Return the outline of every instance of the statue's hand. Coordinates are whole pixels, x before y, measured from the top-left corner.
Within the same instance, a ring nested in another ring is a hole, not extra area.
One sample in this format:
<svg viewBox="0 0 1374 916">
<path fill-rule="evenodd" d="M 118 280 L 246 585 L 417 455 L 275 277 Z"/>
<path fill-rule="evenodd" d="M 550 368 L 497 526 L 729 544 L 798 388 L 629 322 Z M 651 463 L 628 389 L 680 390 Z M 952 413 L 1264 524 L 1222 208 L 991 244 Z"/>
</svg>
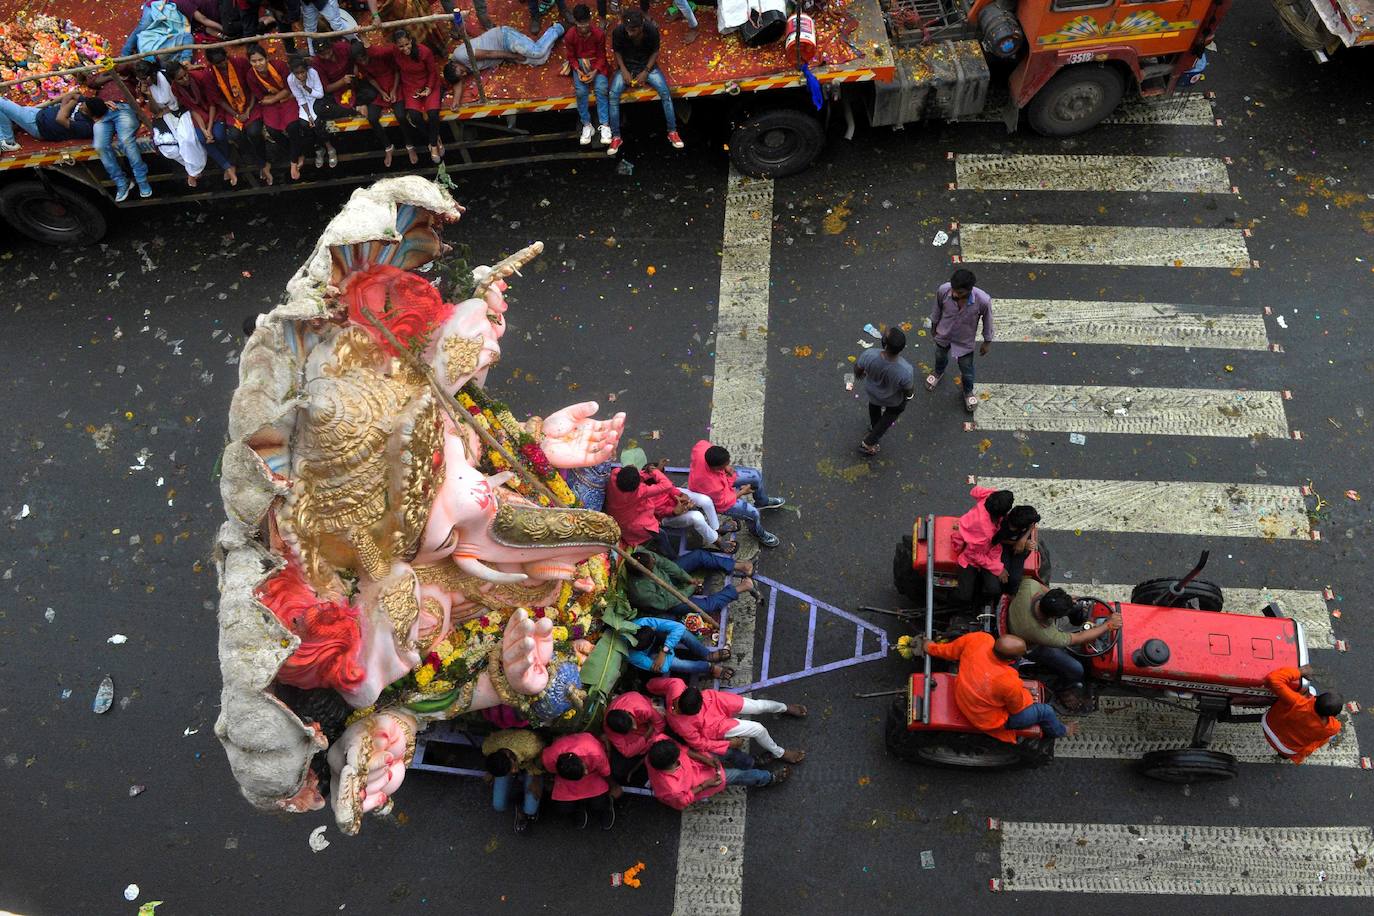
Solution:
<svg viewBox="0 0 1374 916">
<path fill-rule="evenodd" d="M 551 465 L 558 468 L 590 467 L 613 457 L 624 426 L 625 414 L 620 412 L 608 420 L 597 420 L 593 418 L 598 408 L 597 402 L 584 402 L 564 408 L 543 420 L 542 432 L 544 437 L 540 444 Z"/>
<path fill-rule="evenodd" d="M 504 674 L 512 689 L 519 693 L 531 696 L 539 694 L 547 687 L 549 676 L 547 666 L 553 654 L 552 621 L 546 618 L 537 621 L 530 618 L 523 609 L 519 609 L 510 619 L 503 635 L 502 660 Z"/>
</svg>

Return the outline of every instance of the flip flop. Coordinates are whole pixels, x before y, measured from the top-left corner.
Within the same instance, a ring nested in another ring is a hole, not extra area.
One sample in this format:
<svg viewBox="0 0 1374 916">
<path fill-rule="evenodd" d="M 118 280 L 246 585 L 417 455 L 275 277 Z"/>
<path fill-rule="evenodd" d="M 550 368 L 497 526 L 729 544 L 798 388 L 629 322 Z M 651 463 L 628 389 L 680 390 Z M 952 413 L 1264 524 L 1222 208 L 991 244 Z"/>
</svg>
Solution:
<svg viewBox="0 0 1374 916">
<path fill-rule="evenodd" d="M 727 683 L 732 680 L 735 674 L 735 669 L 730 667 L 721 665 L 720 667 L 720 675 L 717 679 L 723 683 Z"/>
<path fill-rule="evenodd" d="M 942 379 L 942 375 L 937 375 L 933 373 L 926 377 L 925 381 L 925 385 L 928 391 L 933 391 Z"/>
<path fill-rule="evenodd" d="M 712 547 L 708 549 L 713 552 L 725 555 L 732 555 L 737 552 L 739 546 L 737 541 L 722 538 Z"/>
<path fill-rule="evenodd" d="M 795 718 L 807 718 L 808 712 L 806 705 L 796 704 L 800 710 L 800 712 L 796 713 L 791 712 L 790 709 L 778 714 L 782 716 L 787 716 Z"/>
<path fill-rule="evenodd" d="M 725 646 L 710 653 L 707 659 L 709 662 L 716 663 L 729 659 L 731 654 L 731 647 L 728 642 Z"/>
<path fill-rule="evenodd" d="M 861 441 L 858 447 L 859 453 L 867 457 L 873 457 L 879 454 L 880 448 L 878 445 L 870 446 Z"/>
<path fill-rule="evenodd" d="M 724 519 L 716 530 L 721 534 L 737 533 L 740 529 L 740 523 L 734 519 Z"/>
<path fill-rule="evenodd" d="M 792 776 L 792 771 L 790 767 L 785 765 L 773 771 L 770 781 L 765 785 L 769 787 L 779 785 L 787 781 Z"/>
</svg>

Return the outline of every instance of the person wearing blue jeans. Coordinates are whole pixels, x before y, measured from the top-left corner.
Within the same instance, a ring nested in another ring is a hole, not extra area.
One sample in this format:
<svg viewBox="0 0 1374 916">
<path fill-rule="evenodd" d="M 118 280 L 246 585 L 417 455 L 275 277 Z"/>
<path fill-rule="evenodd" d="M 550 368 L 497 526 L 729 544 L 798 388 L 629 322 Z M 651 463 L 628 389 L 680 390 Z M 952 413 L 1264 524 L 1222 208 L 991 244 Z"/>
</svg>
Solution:
<svg viewBox="0 0 1374 916">
<path fill-rule="evenodd" d="M 340 8 L 338 0 L 302 0 L 300 5 L 302 30 L 308 33 L 317 32 L 320 18 L 324 18 L 333 31 L 342 31 L 357 28 L 357 22 L 351 15 Z M 307 45 L 310 54 L 314 55 L 314 46 L 313 39 L 307 39 Z M 373 19 L 377 19 L 376 10 L 372 9 Z"/>
<path fill-rule="evenodd" d="M 152 189 L 147 179 L 148 169 L 137 144 L 136 134 L 142 124 L 133 109 L 128 103 L 114 103 L 109 105 L 109 112 L 93 125 L 93 142 L 104 168 L 116 187 L 115 201 L 122 202 L 130 195 L 130 183 L 114 149 L 114 142 L 117 138 L 133 176 L 133 181 L 136 185 L 142 198 L 152 197 Z"/>
<path fill-rule="evenodd" d="M 756 594 L 752 578 L 753 566 L 746 562 L 736 563 L 733 557 L 702 549 L 688 551 L 674 561 L 650 550 L 640 549 L 633 555 L 657 577 L 666 580 L 680 591 L 690 595 L 699 582 L 688 574 L 700 571 L 717 571 L 726 574 L 726 585 L 719 591 L 710 595 L 691 595 L 691 605 L 682 602 L 652 578 L 631 569 L 626 589 L 626 595 L 632 606 L 647 616 L 661 616 L 679 619 L 698 610 L 714 616 L 736 599 L 741 591 Z M 738 587 L 730 579 L 739 578 Z"/>
<path fill-rule="evenodd" d="M 1005 728 L 1013 731 L 1039 725 L 1047 737 L 1056 738 L 1064 737 L 1068 732 L 1053 707 L 1046 703 L 1033 703 L 1020 711 L 1009 716 L 1005 724 Z"/>
<path fill-rule="evenodd" d="M 775 508 L 784 504 L 784 500 L 779 497 L 769 497 L 764 490 L 764 481 L 761 471 L 756 468 L 735 466 L 736 487 L 750 487 L 749 491 L 740 496 L 734 506 L 726 511 L 725 515 L 746 521 L 752 533 L 762 542 L 770 538 L 776 539 L 762 528 L 760 508 Z"/>
<path fill-rule="evenodd" d="M 492 784 L 492 802 L 494 810 L 505 813 L 510 808 L 512 796 L 517 789 L 523 789 L 522 803 L 515 817 L 515 832 L 523 834 L 528 828 L 529 823 L 537 818 L 543 792 L 543 771 L 540 761 L 545 745 L 537 735 L 528 729 L 513 728 L 496 731 L 485 739 L 481 749 L 485 759 L 486 779 Z"/>
<path fill-rule="evenodd" d="M 662 618 L 640 617 L 633 621 L 636 631 L 626 658 L 632 666 L 652 674 L 670 674 L 680 676 L 709 673 L 714 678 L 728 680 L 733 674 L 733 670 L 715 663 L 729 657 L 729 647 L 714 651 L 710 650 L 679 622 Z M 679 654 L 695 656 L 694 658 L 682 658 Z"/>
<path fill-rule="evenodd" d="M 139 21 L 126 40 L 121 50 L 121 56 L 129 56 L 146 51 L 154 51 L 165 47 L 190 46 L 194 41 L 189 23 L 179 9 L 169 0 L 153 0 L 144 4 Z M 194 52 L 189 49 L 174 56 L 183 63 L 191 61 Z M 145 37 L 140 48 L 140 37 L 150 31 L 150 36 Z"/>
<path fill-rule="evenodd" d="M 578 3 L 572 10 L 573 28 L 565 34 L 564 45 L 581 125 L 580 145 L 590 145 L 598 125 L 593 122 L 588 103 L 591 93 L 595 94 L 601 144 L 609 144 L 612 136 L 609 124 L 609 107 L 608 94 L 610 67 L 606 54 L 604 31 L 592 22 L 590 8 L 584 3 Z"/>
<path fill-rule="evenodd" d="M 731 748 L 721 755 L 717 755 L 724 767 L 726 785 L 750 788 L 768 786 L 774 782 L 775 772 L 759 767 L 755 758 L 742 750 Z"/>
<path fill-rule="evenodd" d="M 56 103 L 40 107 L 24 106 L 0 96 L 0 151 L 13 152 L 20 148 L 14 134 L 15 126 L 39 140 L 56 141 L 93 138 L 96 123 L 106 116 L 108 108 L 104 102 L 96 98 L 83 98 L 76 90 L 63 95 Z"/>
<path fill-rule="evenodd" d="M 677 131 L 674 107 L 666 79 L 657 65 L 660 49 L 660 37 L 658 27 L 638 9 L 631 9 L 623 13 L 622 23 L 613 30 L 611 41 L 615 71 L 609 90 L 609 123 L 612 139 L 607 151 L 608 155 L 617 155 L 622 144 L 620 133 L 620 98 L 627 88 L 646 84 L 656 91 L 662 104 L 669 142 L 674 148 L 681 149 L 685 145 Z"/>
</svg>

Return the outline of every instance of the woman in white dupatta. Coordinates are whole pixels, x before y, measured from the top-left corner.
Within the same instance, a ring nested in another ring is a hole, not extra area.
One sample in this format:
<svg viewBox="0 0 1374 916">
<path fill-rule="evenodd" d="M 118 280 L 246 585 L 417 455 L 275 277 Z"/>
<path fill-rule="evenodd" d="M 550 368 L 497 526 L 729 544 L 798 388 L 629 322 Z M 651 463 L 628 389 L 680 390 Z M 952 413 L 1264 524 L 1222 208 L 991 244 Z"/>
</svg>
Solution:
<svg viewBox="0 0 1374 916">
<path fill-rule="evenodd" d="M 189 112 L 181 110 L 166 75 L 151 62 L 141 61 L 134 66 L 138 85 L 150 103 L 155 146 L 163 156 L 182 165 L 186 169 L 189 185 L 194 187 L 207 162 L 207 154 L 200 134 Z M 167 66 L 180 66 L 174 62 Z"/>
</svg>

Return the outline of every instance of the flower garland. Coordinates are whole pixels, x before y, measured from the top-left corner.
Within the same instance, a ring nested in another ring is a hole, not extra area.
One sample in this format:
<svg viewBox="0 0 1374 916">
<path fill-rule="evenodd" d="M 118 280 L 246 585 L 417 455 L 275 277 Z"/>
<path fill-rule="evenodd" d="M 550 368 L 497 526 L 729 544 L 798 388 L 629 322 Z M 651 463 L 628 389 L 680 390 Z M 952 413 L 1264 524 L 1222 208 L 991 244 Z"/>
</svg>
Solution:
<svg viewBox="0 0 1374 916">
<path fill-rule="evenodd" d="M 21 10 L 12 21 L 0 22 L 0 81 L 14 80 L 31 74 L 62 70 L 99 62 L 111 56 L 111 45 L 102 35 L 80 28 L 70 21 L 45 14 L 35 15 Z M 50 77 L 37 82 L 26 82 L 10 88 L 8 92 L 13 100 L 25 105 L 35 106 L 59 97 L 77 86 L 72 77 Z"/>
<path fill-rule="evenodd" d="M 518 422 L 505 404 L 491 397 L 477 384 L 470 382 L 459 391 L 458 402 L 508 451 L 551 490 L 563 505 L 576 506 L 578 502 L 575 495 L 557 471 L 551 465 L 535 438 Z M 540 505 L 550 505 L 549 499 L 533 487 L 522 477 L 517 476 L 508 486 Z M 487 449 L 481 463 L 482 469 L 488 473 L 497 473 L 511 468 L 498 449 Z"/>
<path fill-rule="evenodd" d="M 901 657 L 908 660 L 913 660 L 916 656 L 913 646 L 914 638 L 910 635 L 904 635 L 898 638 L 895 649 Z"/>
</svg>

